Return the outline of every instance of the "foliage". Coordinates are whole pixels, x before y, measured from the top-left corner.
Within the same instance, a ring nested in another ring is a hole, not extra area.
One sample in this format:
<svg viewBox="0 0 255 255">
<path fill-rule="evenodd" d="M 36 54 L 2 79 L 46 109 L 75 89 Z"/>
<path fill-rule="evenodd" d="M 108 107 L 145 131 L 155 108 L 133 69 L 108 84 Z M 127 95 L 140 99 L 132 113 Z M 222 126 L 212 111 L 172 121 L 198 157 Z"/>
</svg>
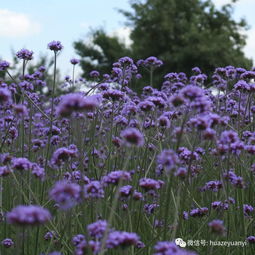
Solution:
<svg viewBox="0 0 255 255">
<path fill-rule="evenodd" d="M 222 9 L 217 9 L 211 0 L 202 1 L 200 0 L 151 0 L 141 1 L 135 0 L 130 2 L 132 11 L 120 10 L 126 18 L 131 29 L 131 38 L 133 42 L 129 50 L 114 37 L 108 36 L 103 30 L 95 31 L 92 35 L 92 44 L 88 44 L 81 41 L 75 43 L 74 45 L 77 52 L 83 59 L 82 69 L 87 72 L 93 68 L 103 72 L 108 72 L 112 62 L 116 61 L 120 57 L 128 54 L 137 60 L 146 58 L 152 55 L 162 59 L 165 64 L 159 71 L 155 79 L 157 83 L 156 87 L 160 87 L 162 81 L 161 77 L 168 72 L 184 72 L 190 75 L 192 67 L 198 66 L 205 72 L 211 74 L 216 67 L 230 65 L 237 66 L 241 66 L 248 69 L 252 67 L 252 61 L 245 56 L 243 51 L 246 41 L 245 31 L 248 27 L 245 20 L 236 21 L 233 17 L 233 5 L 229 4 L 223 6 Z M 146 86 L 146 82 L 139 85 Z M 95 61 L 92 65 L 91 60 Z"/>
</svg>

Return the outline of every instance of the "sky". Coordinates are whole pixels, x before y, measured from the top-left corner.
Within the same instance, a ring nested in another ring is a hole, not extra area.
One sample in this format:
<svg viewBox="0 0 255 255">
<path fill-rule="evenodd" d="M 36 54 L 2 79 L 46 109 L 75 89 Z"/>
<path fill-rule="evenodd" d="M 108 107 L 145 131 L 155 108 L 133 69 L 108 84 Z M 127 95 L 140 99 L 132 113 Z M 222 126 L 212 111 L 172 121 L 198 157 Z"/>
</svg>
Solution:
<svg viewBox="0 0 255 255">
<path fill-rule="evenodd" d="M 128 39 L 129 29 L 125 28 L 125 17 L 117 11 L 120 9 L 130 10 L 129 0 L 38 0 L 10 0 L 8 1 L 1 1 L 0 8 L 0 58 L 11 61 L 11 50 L 17 51 L 22 48 L 26 48 L 34 51 L 35 62 L 41 54 L 53 54 L 47 48 L 48 41 L 57 40 L 61 41 L 65 48 L 59 57 L 58 64 L 64 74 L 71 72 L 71 66 L 68 61 L 74 57 L 78 57 L 73 48 L 73 42 L 80 39 L 88 41 L 90 29 L 103 28 L 110 34 L 117 34 L 124 40 L 129 43 Z M 247 44 L 244 50 L 247 57 L 251 58 L 255 61 L 255 20 L 254 16 L 255 4 L 255 0 L 239 0 L 235 5 L 234 17 L 237 19 L 245 17 L 251 29 L 247 32 L 248 37 Z M 217 7 L 229 2 L 231 0 L 213 0 Z"/>
</svg>

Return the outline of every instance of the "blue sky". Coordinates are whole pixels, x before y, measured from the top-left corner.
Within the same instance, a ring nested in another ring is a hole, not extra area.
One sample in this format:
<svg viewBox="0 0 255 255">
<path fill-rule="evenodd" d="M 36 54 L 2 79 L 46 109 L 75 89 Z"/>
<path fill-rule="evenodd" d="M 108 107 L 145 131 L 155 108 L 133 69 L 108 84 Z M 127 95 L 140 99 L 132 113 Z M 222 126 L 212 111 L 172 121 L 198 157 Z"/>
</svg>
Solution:
<svg viewBox="0 0 255 255">
<path fill-rule="evenodd" d="M 50 53 L 47 49 L 47 42 L 54 40 L 60 40 L 65 47 L 59 59 L 59 63 L 63 71 L 67 73 L 71 71 L 68 63 L 69 59 L 76 56 L 72 46 L 73 41 L 80 39 L 85 39 L 91 28 L 104 27 L 108 33 L 117 33 L 124 39 L 128 37 L 128 30 L 124 28 L 125 18 L 116 9 L 130 9 L 128 0 L 45 0 L 41 1 L 37 0 L 11 0 L 9 1 L 1 1 L 0 10 L 0 58 L 11 60 L 11 49 L 18 50 L 25 47 L 35 52 L 35 59 L 42 53 Z M 235 11 L 234 15 L 236 18 L 245 17 L 252 28 L 247 33 L 249 37 L 247 46 L 245 52 L 247 56 L 253 58 L 255 63 L 255 21 L 254 16 L 255 4 L 255 0 L 240 0 L 235 5 Z M 226 3 L 230 0 L 214 0 L 215 4 L 219 6 Z"/>
</svg>

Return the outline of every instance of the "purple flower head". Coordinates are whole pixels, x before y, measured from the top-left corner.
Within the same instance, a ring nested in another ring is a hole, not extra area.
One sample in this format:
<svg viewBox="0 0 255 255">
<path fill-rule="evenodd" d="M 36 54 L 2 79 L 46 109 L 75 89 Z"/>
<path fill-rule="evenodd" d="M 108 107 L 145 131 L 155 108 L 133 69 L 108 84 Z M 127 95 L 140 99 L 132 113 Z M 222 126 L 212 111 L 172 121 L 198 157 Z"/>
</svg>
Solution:
<svg viewBox="0 0 255 255">
<path fill-rule="evenodd" d="M 243 207 L 244 214 L 245 216 L 249 216 L 254 210 L 254 209 L 251 205 L 247 204 L 244 204 Z"/>
<path fill-rule="evenodd" d="M 163 62 L 155 57 L 153 56 L 151 56 L 149 57 L 143 61 L 143 65 L 146 67 L 150 67 L 154 68 L 159 67 L 163 65 Z"/>
<path fill-rule="evenodd" d="M 92 78 L 97 78 L 101 75 L 100 74 L 98 71 L 94 70 L 90 72 L 89 76 Z"/>
<path fill-rule="evenodd" d="M 226 229 L 224 226 L 223 221 L 221 220 L 215 219 L 217 220 L 214 220 L 210 222 L 209 222 L 208 226 L 210 227 L 211 231 L 217 234 L 223 235 L 225 233 Z"/>
<path fill-rule="evenodd" d="M 114 231 L 109 233 L 106 243 L 106 247 L 110 249 L 118 247 L 125 247 L 133 245 L 136 245 L 140 238 L 139 237 L 136 233 L 123 232 L 119 231 Z"/>
<path fill-rule="evenodd" d="M 10 65 L 10 63 L 6 61 L 0 61 L 0 71 L 4 71 L 8 69 Z"/>
<path fill-rule="evenodd" d="M 212 190 L 210 191 L 216 192 L 223 187 L 223 185 L 221 181 L 211 181 L 207 182 L 204 186 L 204 187 L 201 188 L 201 191 Z"/>
<path fill-rule="evenodd" d="M 115 171 L 111 172 L 107 175 L 102 178 L 102 182 L 105 184 L 118 184 L 118 183 L 120 180 L 129 181 L 131 180 L 131 174 L 129 172 L 125 171 L 124 171 L 118 170 L 120 171 Z"/>
<path fill-rule="evenodd" d="M 90 236 L 96 239 L 100 239 L 104 236 L 105 230 L 106 232 L 107 226 L 108 224 L 106 220 L 100 220 L 98 221 L 88 225 L 87 228 L 87 230 Z"/>
<path fill-rule="evenodd" d="M 13 246 L 14 244 L 13 240 L 9 238 L 5 238 L 7 239 L 2 240 L 1 244 L 6 248 L 9 248 Z"/>
<path fill-rule="evenodd" d="M 79 234 L 75 236 L 73 236 L 72 240 L 72 244 L 75 246 L 77 246 L 82 242 L 86 240 L 84 235 L 80 234 Z"/>
<path fill-rule="evenodd" d="M 53 154 L 51 161 L 51 165 L 55 168 L 56 168 L 60 167 L 63 163 L 68 161 L 72 158 L 73 158 L 77 157 L 78 153 L 78 150 L 76 146 L 75 145 L 73 146 L 70 145 L 68 148 L 64 147 L 58 148 Z"/>
<path fill-rule="evenodd" d="M 137 201 L 142 200 L 143 200 L 143 194 L 142 193 L 135 190 L 133 193 L 133 199 Z"/>
<path fill-rule="evenodd" d="M 47 232 L 44 236 L 44 240 L 48 241 L 54 239 L 56 239 L 58 236 L 56 232 L 54 231 L 51 231 Z"/>
<path fill-rule="evenodd" d="M 31 205 L 27 206 L 21 205 L 16 207 L 10 212 L 8 212 L 6 218 L 7 218 L 7 222 L 11 224 L 24 225 L 32 225 L 43 224 L 47 222 L 51 219 L 51 215 L 49 211 L 48 210 L 36 205 Z"/>
<path fill-rule="evenodd" d="M 159 204 L 153 203 L 151 204 L 146 204 L 144 205 L 144 209 L 145 213 L 147 213 L 149 215 L 153 214 L 155 212 L 155 208 L 156 209 L 160 207 Z"/>
<path fill-rule="evenodd" d="M 235 89 L 238 90 L 246 91 L 250 91 L 251 86 L 250 88 L 250 86 L 247 82 L 243 80 L 239 80 L 234 86 Z"/>
<path fill-rule="evenodd" d="M 43 180 L 45 176 L 45 172 L 44 168 L 40 167 L 37 163 L 32 163 L 32 168 L 31 166 L 32 173 L 34 176 L 42 180 Z"/>
<path fill-rule="evenodd" d="M 50 41 L 52 42 L 48 43 L 48 48 L 53 51 L 56 52 L 57 52 L 63 49 L 63 47 L 60 41 Z"/>
<path fill-rule="evenodd" d="M 0 169 L 0 177 L 3 177 L 8 176 L 11 172 L 12 174 L 12 170 L 7 166 L 1 166 Z"/>
<path fill-rule="evenodd" d="M 255 244 L 255 236 L 249 236 L 249 238 L 248 236 L 246 240 L 248 241 L 248 242 L 253 244 L 254 242 Z"/>
<path fill-rule="evenodd" d="M 79 62 L 81 61 L 75 58 L 74 58 L 70 60 L 70 63 L 74 65 L 81 63 Z"/>
<path fill-rule="evenodd" d="M 193 69 L 192 67 L 192 72 L 193 72 L 197 75 L 202 73 L 199 67 L 194 67 Z"/>
<path fill-rule="evenodd" d="M 153 110 L 154 110 L 155 106 L 155 104 L 151 101 L 146 100 L 141 102 L 138 104 L 138 107 L 141 111 L 146 112 Z"/>
<path fill-rule="evenodd" d="M 249 80 L 250 79 L 254 79 L 255 77 L 255 71 L 247 71 L 245 72 L 240 75 L 241 80 L 242 79 Z"/>
<path fill-rule="evenodd" d="M 196 99 L 204 96 L 204 91 L 200 87 L 192 85 L 188 85 L 184 87 L 180 92 L 181 95 L 185 98 L 191 101 L 194 101 Z"/>
<path fill-rule="evenodd" d="M 87 198 L 103 198 L 104 196 L 104 190 L 101 183 L 98 181 L 92 181 L 90 182 L 84 186 L 84 197 Z"/>
<path fill-rule="evenodd" d="M 193 209 L 190 211 L 190 216 L 195 217 L 201 217 L 207 214 L 208 212 L 208 208 L 204 207 L 203 208 L 199 208 Z"/>
<path fill-rule="evenodd" d="M 66 95 L 62 97 L 60 102 L 56 109 L 57 115 L 64 117 L 66 117 L 70 116 L 73 112 L 88 111 L 94 111 L 99 105 L 101 101 L 101 97 L 97 95 L 90 96 L 84 97 L 82 94 L 78 93 L 72 93 Z"/>
<path fill-rule="evenodd" d="M 187 211 L 183 211 L 182 216 L 182 217 L 184 220 L 188 220 L 189 218 L 189 213 Z"/>
<path fill-rule="evenodd" d="M 162 115 L 162 116 L 159 117 L 157 121 L 158 121 L 158 126 L 164 128 L 169 128 L 170 126 L 170 121 L 168 117 Z"/>
<path fill-rule="evenodd" d="M 0 104 L 7 104 L 12 102 L 12 98 L 10 90 L 5 88 L 0 88 Z"/>
<path fill-rule="evenodd" d="M 31 170 L 32 166 L 32 163 L 26 158 L 13 158 L 11 164 L 13 169 L 15 170 L 22 171 L 26 171 Z"/>
<path fill-rule="evenodd" d="M 164 184 L 164 182 L 160 180 L 156 180 L 149 178 L 143 178 L 139 180 L 139 186 L 143 188 L 143 189 L 147 191 L 152 190 L 156 190 L 161 188 Z"/>
<path fill-rule="evenodd" d="M 119 63 L 124 66 L 132 66 L 133 64 L 133 60 L 129 57 L 125 56 L 127 57 L 123 57 L 118 60 Z"/>
<path fill-rule="evenodd" d="M 102 94 L 103 98 L 110 99 L 114 101 L 117 100 L 123 99 L 125 95 L 124 94 L 124 93 L 119 90 L 115 89 L 109 89 L 105 91 Z"/>
<path fill-rule="evenodd" d="M 22 49 L 16 53 L 17 58 L 25 60 L 32 60 L 33 58 L 33 51 L 30 51 L 26 49 Z"/>
<path fill-rule="evenodd" d="M 13 108 L 15 113 L 16 114 L 20 117 L 24 117 L 28 115 L 28 111 L 26 106 L 22 104 L 15 104 L 14 106 L 13 104 Z"/>
<path fill-rule="evenodd" d="M 69 183 L 65 181 L 58 181 L 50 191 L 49 193 L 49 197 L 57 203 L 60 207 L 60 208 L 64 210 L 69 209 L 78 203 L 79 197 L 80 199 L 80 193 L 81 189 L 79 185 L 74 183 Z"/>
<path fill-rule="evenodd" d="M 122 186 L 119 191 L 121 196 L 123 197 L 127 197 L 131 195 L 133 188 L 131 185 L 125 185 L 127 186 Z"/>
<path fill-rule="evenodd" d="M 134 128 L 127 128 L 121 132 L 121 137 L 124 138 L 128 146 L 134 145 L 135 146 L 140 147 L 144 145 L 144 137 L 143 135 L 138 129 Z"/>
<path fill-rule="evenodd" d="M 173 242 L 163 241 L 159 241 L 154 247 L 154 251 L 153 255 L 196 255 L 196 253 L 186 250 L 183 249 L 178 246 Z"/>
<path fill-rule="evenodd" d="M 178 156 L 173 150 L 169 149 L 170 150 L 163 150 L 159 156 L 158 154 L 157 162 L 164 167 L 167 172 L 168 172 L 176 168 L 179 162 L 179 160 Z"/>
<path fill-rule="evenodd" d="M 187 175 L 187 169 L 184 167 L 180 167 L 176 170 L 175 175 L 176 176 L 177 176 L 181 178 L 185 178 Z"/>
<path fill-rule="evenodd" d="M 90 249 L 92 250 L 93 254 L 99 254 L 101 249 L 101 243 L 98 241 L 90 240 L 88 243 Z M 82 254 L 84 254 L 83 252 Z"/>
</svg>

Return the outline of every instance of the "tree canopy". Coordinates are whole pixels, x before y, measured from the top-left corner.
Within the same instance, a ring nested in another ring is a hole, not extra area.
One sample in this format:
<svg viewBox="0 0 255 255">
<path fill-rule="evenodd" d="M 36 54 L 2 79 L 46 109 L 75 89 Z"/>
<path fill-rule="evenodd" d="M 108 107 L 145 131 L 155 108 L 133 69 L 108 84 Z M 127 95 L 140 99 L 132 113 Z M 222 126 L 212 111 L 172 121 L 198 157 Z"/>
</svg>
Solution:
<svg viewBox="0 0 255 255">
<path fill-rule="evenodd" d="M 211 73 L 216 67 L 229 65 L 245 67 L 249 69 L 252 65 L 252 61 L 245 56 L 243 50 L 246 43 L 246 37 L 244 33 L 249 27 L 244 19 L 237 21 L 233 18 L 233 4 L 224 5 L 221 9 L 216 8 L 211 0 L 134 0 L 130 1 L 131 11 L 119 10 L 127 18 L 127 24 L 131 29 L 131 36 L 132 43 L 129 49 L 116 37 L 107 35 L 103 29 L 97 30 L 92 33 L 92 43 L 85 43 L 81 41 L 75 42 L 74 46 L 77 52 L 82 58 L 82 67 L 85 72 L 91 69 L 96 69 L 102 72 L 109 72 L 112 63 L 120 57 L 127 55 L 132 57 L 136 60 L 146 58 L 150 56 L 155 56 L 163 61 L 164 65 L 158 70 L 159 77 L 168 72 L 185 72 L 189 74 L 193 66 L 199 66 L 205 72 Z M 158 81 L 160 87 L 160 80 L 158 80 Z"/>
</svg>

